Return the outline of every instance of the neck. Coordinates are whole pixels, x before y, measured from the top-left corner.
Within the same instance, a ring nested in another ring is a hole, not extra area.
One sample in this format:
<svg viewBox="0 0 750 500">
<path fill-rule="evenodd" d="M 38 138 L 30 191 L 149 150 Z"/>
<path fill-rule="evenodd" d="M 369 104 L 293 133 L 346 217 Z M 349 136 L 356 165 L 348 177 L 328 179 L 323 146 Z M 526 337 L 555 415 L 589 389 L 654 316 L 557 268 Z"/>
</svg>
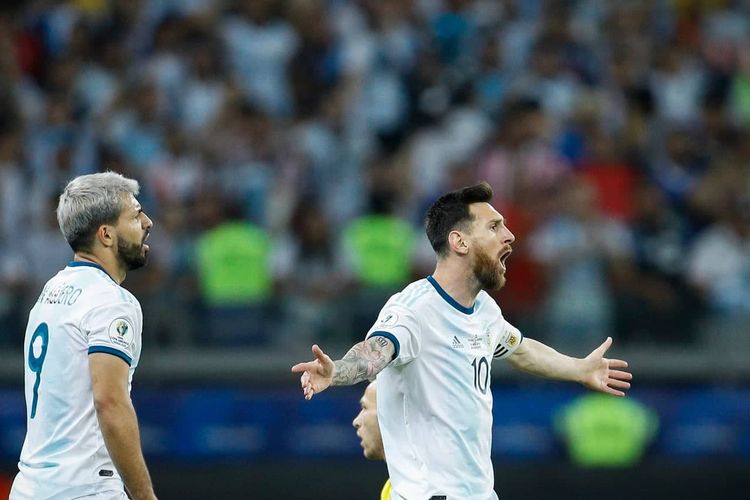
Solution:
<svg viewBox="0 0 750 500">
<path fill-rule="evenodd" d="M 103 268 L 107 273 L 116 283 L 120 284 L 124 281 L 126 274 L 125 270 L 116 262 L 116 258 L 113 256 L 109 258 L 106 256 L 100 256 L 93 253 L 82 251 L 77 251 L 74 255 L 74 261 L 89 262 L 96 264 Z"/>
<path fill-rule="evenodd" d="M 481 289 L 479 284 L 474 276 L 472 271 L 462 262 L 456 262 L 455 259 L 448 258 L 438 261 L 436 268 L 432 276 L 438 282 L 445 292 L 449 294 L 453 299 L 463 306 L 468 308 L 472 307 L 477 296 Z"/>
</svg>

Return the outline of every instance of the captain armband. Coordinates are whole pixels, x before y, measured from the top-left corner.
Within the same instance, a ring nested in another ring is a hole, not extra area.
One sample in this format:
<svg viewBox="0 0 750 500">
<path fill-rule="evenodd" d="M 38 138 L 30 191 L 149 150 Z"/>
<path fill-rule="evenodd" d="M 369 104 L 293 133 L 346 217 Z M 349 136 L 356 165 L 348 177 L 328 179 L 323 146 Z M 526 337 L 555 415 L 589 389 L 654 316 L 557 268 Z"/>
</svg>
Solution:
<svg viewBox="0 0 750 500">
<path fill-rule="evenodd" d="M 494 351 L 493 358 L 499 359 L 508 357 L 511 354 L 516 350 L 523 340 L 523 336 L 519 330 L 511 325 L 507 325 L 505 331 L 501 334 L 500 339 Z"/>
</svg>

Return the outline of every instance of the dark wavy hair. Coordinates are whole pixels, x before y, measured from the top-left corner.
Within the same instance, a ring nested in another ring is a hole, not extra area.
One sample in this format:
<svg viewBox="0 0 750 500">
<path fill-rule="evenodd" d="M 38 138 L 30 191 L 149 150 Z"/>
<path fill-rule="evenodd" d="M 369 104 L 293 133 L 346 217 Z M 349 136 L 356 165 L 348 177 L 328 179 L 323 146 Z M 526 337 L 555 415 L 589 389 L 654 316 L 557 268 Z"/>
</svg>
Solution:
<svg viewBox="0 0 750 500">
<path fill-rule="evenodd" d="M 434 250 L 438 256 L 446 256 L 448 248 L 448 236 L 452 230 L 467 230 L 474 218 L 469 210 L 469 205 L 475 203 L 488 202 L 492 199 L 493 193 L 492 189 L 488 183 L 484 181 L 479 184 L 462 188 L 448 193 L 440 197 L 429 207 L 425 219 L 426 234 Z"/>
</svg>

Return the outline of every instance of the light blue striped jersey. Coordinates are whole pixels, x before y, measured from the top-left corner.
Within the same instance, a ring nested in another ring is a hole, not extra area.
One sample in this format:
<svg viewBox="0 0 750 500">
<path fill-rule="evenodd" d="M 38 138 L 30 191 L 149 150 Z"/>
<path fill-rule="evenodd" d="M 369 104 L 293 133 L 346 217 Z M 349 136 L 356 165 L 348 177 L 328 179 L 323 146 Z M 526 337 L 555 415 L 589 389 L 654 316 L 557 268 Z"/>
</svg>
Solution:
<svg viewBox="0 0 750 500">
<path fill-rule="evenodd" d="M 30 314 L 24 342 L 25 378 L 25 394 L 27 409 L 27 431 L 19 462 L 19 473 L 14 482 L 10 499 L 74 498 L 113 490 L 123 491 L 123 484 L 106 448 L 95 412 L 89 366 L 89 353 L 101 352 L 117 356 L 129 365 L 129 387 L 141 353 L 142 313 L 140 305 L 131 293 L 121 287 L 98 265 L 85 262 L 72 262 L 47 282 Z"/>
<path fill-rule="evenodd" d="M 368 335 L 388 337 L 396 346 L 395 358 L 377 377 L 377 409 L 386 458 L 393 489 L 392 498 L 421 499 L 444 495 L 449 499 L 486 500 L 495 498 L 493 469 L 490 457 L 492 420 L 491 363 L 493 357 L 509 357 L 522 341 L 522 334 L 504 319 L 497 303 L 484 291 L 479 293 L 472 307 L 464 307 L 447 294 L 431 276 L 411 284 L 388 300 Z"/>
</svg>

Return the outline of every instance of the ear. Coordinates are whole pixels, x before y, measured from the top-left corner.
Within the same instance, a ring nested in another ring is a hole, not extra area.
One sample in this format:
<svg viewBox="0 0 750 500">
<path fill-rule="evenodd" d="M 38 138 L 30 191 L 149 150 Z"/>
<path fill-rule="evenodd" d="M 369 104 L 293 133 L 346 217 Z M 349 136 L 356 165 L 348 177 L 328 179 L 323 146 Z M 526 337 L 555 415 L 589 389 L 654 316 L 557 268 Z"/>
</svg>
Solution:
<svg viewBox="0 0 750 500">
<path fill-rule="evenodd" d="M 468 253 L 469 247 L 468 241 L 462 233 L 456 230 L 449 232 L 448 243 L 451 250 L 461 255 L 465 255 Z"/>
<path fill-rule="evenodd" d="M 96 234 L 96 239 L 106 248 L 114 246 L 116 242 L 115 238 L 115 234 L 114 227 L 110 225 L 104 224 L 98 227 Z"/>
</svg>

